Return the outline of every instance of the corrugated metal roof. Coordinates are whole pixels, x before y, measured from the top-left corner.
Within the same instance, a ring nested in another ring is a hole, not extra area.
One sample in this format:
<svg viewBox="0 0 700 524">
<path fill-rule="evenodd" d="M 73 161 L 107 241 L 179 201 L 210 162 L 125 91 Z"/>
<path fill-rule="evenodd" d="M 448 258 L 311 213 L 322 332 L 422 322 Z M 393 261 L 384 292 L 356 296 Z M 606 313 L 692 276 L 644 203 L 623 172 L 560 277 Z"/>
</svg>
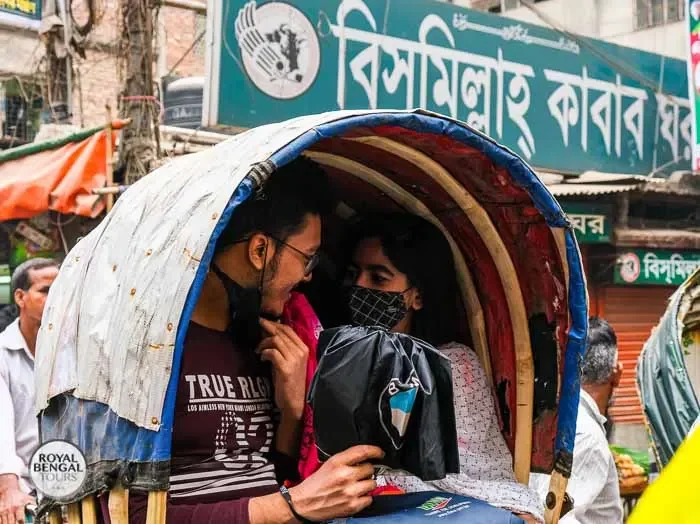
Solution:
<svg viewBox="0 0 700 524">
<path fill-rule="evenodd" d="M 586 196 L 622 193 L 629 192 L 638 189 L 641 185 L 640 183 L 628 184 L 586 184 L 578 183 L 574 184 L 569 183 L 565 184 L 555 184 L 546 186 L 554 196 Z"/>
<path fill-rule="evenodd" d="M 577 177 L 567 180 L 567 183 L 576 184 L 590 184 L 613 183 L 631 183 L 636 182 L 641 184 L 663 182 L 661 179 L 643 175 L 633 174 L 609 173 L 593 171 L 586 171 Z"/>
</svg>

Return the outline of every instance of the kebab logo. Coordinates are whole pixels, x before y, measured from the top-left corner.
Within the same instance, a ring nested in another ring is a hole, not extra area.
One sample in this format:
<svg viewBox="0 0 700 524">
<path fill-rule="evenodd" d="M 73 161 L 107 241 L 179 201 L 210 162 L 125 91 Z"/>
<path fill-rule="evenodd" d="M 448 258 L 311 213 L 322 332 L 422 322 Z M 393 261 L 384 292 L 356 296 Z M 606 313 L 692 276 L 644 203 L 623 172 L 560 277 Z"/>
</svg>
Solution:
<svg viewBox="0 0 700 524">
<path fill-rule="evenodd" d="M 310 88 L 317 76 L 320 65 L 320 43 L 314 27 L 304 14 L 289 4 L 278 2 L 269 2 L 258 7 L 255 1 L 249 1 L 238 13 L 235 24 L 235 35 L 241 51 L 245 71 L 256 87 L 266 94 L 277 99 L 290 99 L 300 96 Z"/>
<path fill-rule="evenodd" d="M 624 282 L 633 283 L 639 278 L 641 271 L 641 265 L 639 257 L 634 253 L 630 252 L 623 255 L 619 258 L 618 262 L 620 266 L 619 271 L 620 276 Z"/>
</svg>

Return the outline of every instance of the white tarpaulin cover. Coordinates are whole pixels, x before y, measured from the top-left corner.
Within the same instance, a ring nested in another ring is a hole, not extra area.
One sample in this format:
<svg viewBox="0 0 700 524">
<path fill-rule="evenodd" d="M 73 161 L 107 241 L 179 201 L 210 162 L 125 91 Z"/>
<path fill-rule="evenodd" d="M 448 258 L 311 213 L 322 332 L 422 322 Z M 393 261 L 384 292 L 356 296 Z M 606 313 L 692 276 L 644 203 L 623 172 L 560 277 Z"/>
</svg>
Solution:
<svg viewBox="0 0 700 524">
<path fill-rule="evenodd" d="M 71 390 L 75 397 L 105 403 L 119 416 L 146 428 L 158 430 L 170 372 L 176 335 L 182 310 L 203 253 L 212 233 L 235 189 L 254 165 L 264 161 L 290 141 L 317 125 L 366 112 L 362 111 L 345 111 L 309 116 L 257 128 L 236 136 L 209 150 L 181 158 L 157 170 L 135 184 L 120 198 L 110 214 L 70 252 L 49 295 L 37 344 L 36 377 L 36 410 L 41 411 L 52 397 Z"/>
</svg>

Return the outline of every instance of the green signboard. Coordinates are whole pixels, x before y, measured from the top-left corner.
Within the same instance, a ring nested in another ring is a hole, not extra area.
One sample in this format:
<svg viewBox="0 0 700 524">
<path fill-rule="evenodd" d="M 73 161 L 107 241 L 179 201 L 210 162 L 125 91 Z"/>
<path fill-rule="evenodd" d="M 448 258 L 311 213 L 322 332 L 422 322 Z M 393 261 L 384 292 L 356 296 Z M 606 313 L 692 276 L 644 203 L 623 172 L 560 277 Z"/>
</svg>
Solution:
<svg viewBox="0 0 700 524">
<path fill-rule="evenodd" d="M 654 285 L 677 286 L 683 283 L 700 265 L 700 252 L 681 252 L 654 250 L 634 249 L 618 253 L 614 277 L 614 282 L 619 284 L 634 285 Z"/>
<path fill-rule="evenodd" d="M 36 21 L 41 20 L 41 0 L 0 0 L 0 19 L 2 19 L 4 13 Z"/>
<path fill-rule="evenodd" d="M 9 304 L 11 303 L 10 297 L 11 278 L 9 266 L 6 264 L 0 264 L 0 305 Z"/>
<path fill-rule="evenodd" d="M 646 174 L 663 165 L 665 172 L 690 168 L 692 133 L 686 62 L 590 39 L 571 39 L 558 32 L 495 15 L 431 1 L 351 0 L 294 0 L 288 1 L 208 0 L 209 41 L 203 124 L 246 128 L 302 115 L 340 109 L 405 109 L 421 107 L 463 120 L 514 150 L 536 167 L 574 171 L 594 170 Z"/>
<path fill-rule="evenodd" d="M 579 243 L 583 244 L 606 243 L 611 243 L 612 229 L 611 218 L 613 209 L 612 205 L 575 202 L 577 203 L 563 202 L 562 206 L 567 214 Z"/>
</svg>

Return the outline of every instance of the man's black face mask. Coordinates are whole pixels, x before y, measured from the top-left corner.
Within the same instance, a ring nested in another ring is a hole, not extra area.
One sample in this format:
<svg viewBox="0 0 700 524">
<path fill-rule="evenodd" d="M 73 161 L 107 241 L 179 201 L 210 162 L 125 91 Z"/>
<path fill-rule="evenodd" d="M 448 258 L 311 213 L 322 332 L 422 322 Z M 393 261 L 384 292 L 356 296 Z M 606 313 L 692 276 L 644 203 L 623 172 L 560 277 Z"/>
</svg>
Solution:
<svg viewBox="0 0 700 524">
<path fill-rule="evenodd" d="M 262 339 L 262 334 L 259 320 L 261 315 L 262 295 L 262 278 L 260 285 L 254 288 L 244 288 L 234 281 L 215 264 L 212 264 L 211 268 L 221 281 L 226 290 L 229 302 L 230 319 L 228 329 L 235 343 L 248 348 L 256 348 Z"/>
</svg>

